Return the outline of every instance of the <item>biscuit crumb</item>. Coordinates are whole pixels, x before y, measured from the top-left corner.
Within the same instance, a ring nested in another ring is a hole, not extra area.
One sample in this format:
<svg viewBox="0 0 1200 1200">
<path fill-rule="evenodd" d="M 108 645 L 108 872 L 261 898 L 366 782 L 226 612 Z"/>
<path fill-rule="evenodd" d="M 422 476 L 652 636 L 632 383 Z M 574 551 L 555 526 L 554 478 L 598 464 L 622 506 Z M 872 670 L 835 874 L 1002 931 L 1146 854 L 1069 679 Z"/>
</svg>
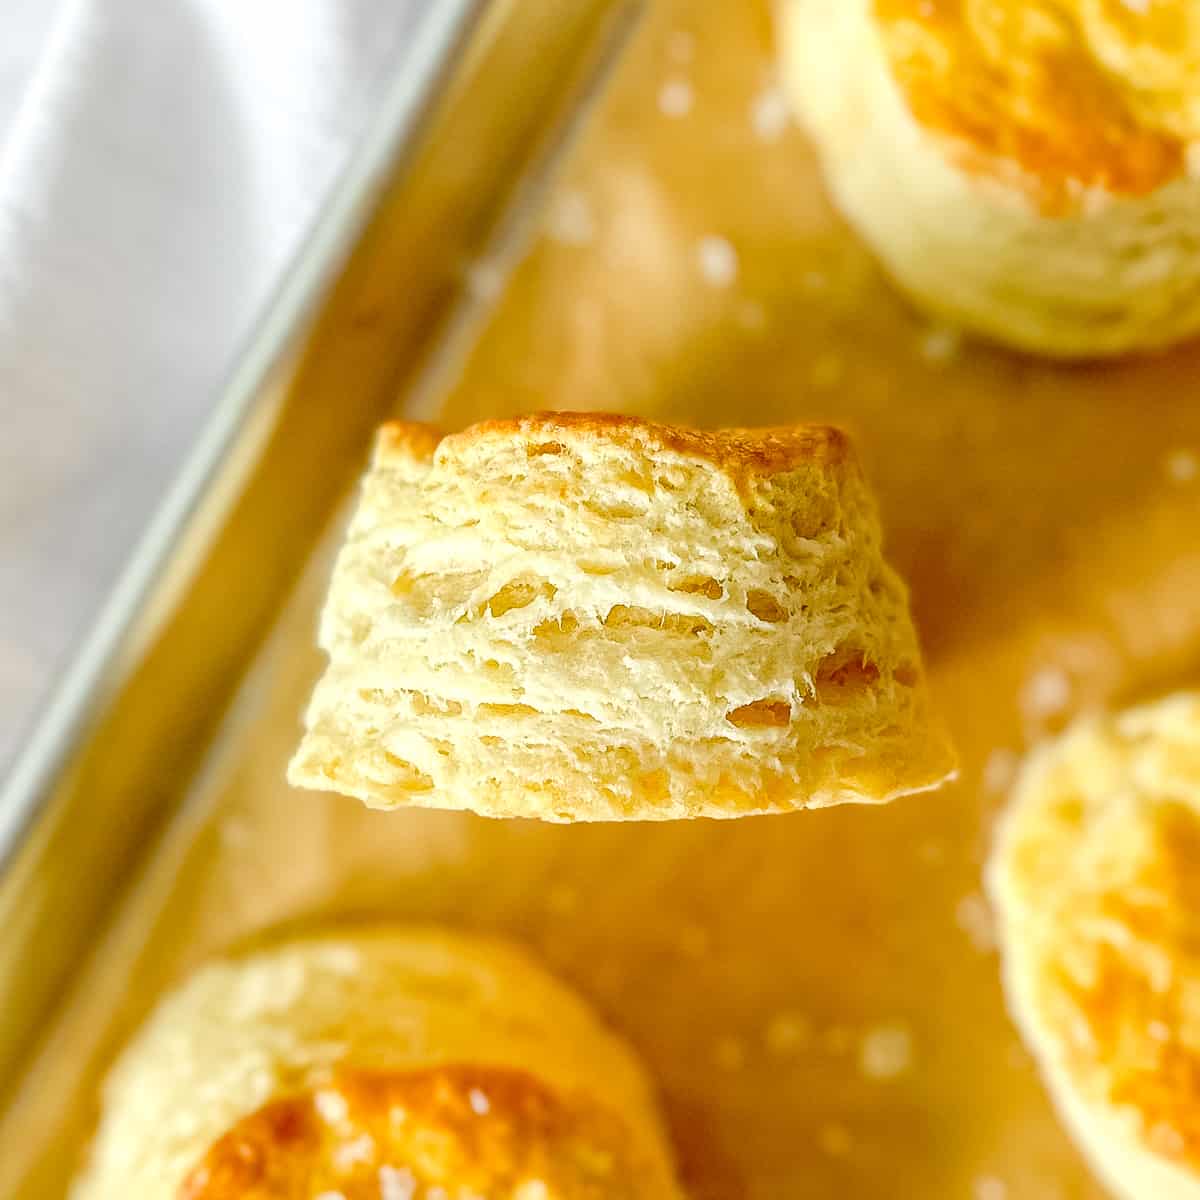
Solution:
<svg viewBox="0 0 1200 1200">
<path fill-rule="evenodd" d="M 868 1078 L 879 1080 L 887 1080 L 897 1078 L 909 1070 L 912 1058 L 912 1043 L 911 1034 L 903 1025 L 892 1023 L 878 1026 L 868 1031 L 861 1040 L 859 1050 L 859 1066 L 861 1074 Z"/>
</svg>

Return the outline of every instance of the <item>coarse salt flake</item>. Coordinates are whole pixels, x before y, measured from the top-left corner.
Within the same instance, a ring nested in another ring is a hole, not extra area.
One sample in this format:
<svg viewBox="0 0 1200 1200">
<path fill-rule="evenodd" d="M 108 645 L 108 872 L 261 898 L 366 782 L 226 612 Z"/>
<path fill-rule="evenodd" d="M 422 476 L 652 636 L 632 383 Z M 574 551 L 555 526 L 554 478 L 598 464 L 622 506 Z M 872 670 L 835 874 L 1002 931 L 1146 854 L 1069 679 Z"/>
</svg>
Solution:
<svg viewBox="0 0 1200 1200">
<path fill-rule="evenodd" d="M 871 1029 L 862 1038 L 859 1049 L 859 1067 L 862 1074 L 870 1079 L 885 1080 L 897 1078 L 909 1070 L 912 1058 L 912 1039 L 908 1030 L 899 1024 L 886 1024 Z"/>
<path fill-rule="evenodd" d="M 687 115 L 692 109 L 694 101 L 694 90 L 687 80 L 676 77 L 664 82 L 658 94 L 658 107 L 664 115 L 673 118 L 680 118 Z"/>
<path fill-rule="evenodd" d="M 1167 476 L 1173 482 L 1182 484 L 1194 481 L 1200 473 L 1200 459 L 1193 451 L 1181 448 L 1173 451 L 1167 456 L 1164 464 Z"/>
<path fill-rule="evenodd" d="M 1006 1200 L 1008 1193 L 1007 1185 L 999 1178 L 992 1176 L 984 1176 L 976 1179 L 973 1190 L 975 1200 Z"/>
<path fill-rule="evenodd" d="M 785 96 L 779 87 L 771 86 L 760 93 L 754 100 L 751 110 L 751 125 L 757 137 L 765 141 L 775 141 L 786 131 L 790 121 L 790 110 Z"/>
<path fill-rule="evenodd" d="M 736 279 L 738 271 L 738 258 L 736 249 L 727 239 L 718 235 L 709 235 L 702 238 L 697 247 L 697 262 L 702 275 L 710 283 L 716 286 L 728 286 Z"/>
<path fill-rule="evenodd" d="M 472 1111 L 478 1115 L 485 1115 L 490 1112 L 490 1103 L 485 1093 L 480 1088 L 471 1088 L 468 1094 L 468 1100 Z"/>
</svg>

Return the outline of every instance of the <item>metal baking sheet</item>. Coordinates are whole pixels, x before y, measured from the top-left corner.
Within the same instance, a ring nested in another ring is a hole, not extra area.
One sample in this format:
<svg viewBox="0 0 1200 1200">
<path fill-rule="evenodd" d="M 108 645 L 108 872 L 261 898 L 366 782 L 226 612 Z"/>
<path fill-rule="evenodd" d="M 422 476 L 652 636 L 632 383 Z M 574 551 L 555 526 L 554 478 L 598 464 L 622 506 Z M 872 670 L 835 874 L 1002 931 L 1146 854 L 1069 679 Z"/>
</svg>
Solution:
<svg viewBox="0 0 1200 1200">
<path fill-rule="evenodd" d="M 512 32 L 529 2 L 502 15 L 526 91 L 512 92 L 512 69 L 448 91 L 456 116 L 385 196 L 261 436 L 220 477 L 238 480 L 192 573 L 173 578 L 131 670 L 104 694 L 78 754 L 67 755 L 51 807 L 0 889 L 0 957 L 8 994 L 0 1027 L 2 1061 L 24 1064 L 0 1124 L 0 1193 L 53 1196 L 88 1127 L 99 1070 L 163 987 L 203 957 L 274 930 L 363 917 L 413 918 L 506 932 L 530 944 L 636 1044 L 658 1078 L 686 1183 L 697 1200 L 941 1197 L 985 1200 L 1100 1200 L 1101 1194 L 1052 1116 L 1033 1067 L 1005 1016 L 980 869 L 994 815 L 1022 750 L 1085 707 L 1137 699 L 1196 677 L 1200 662 L 1200 353 L 1195 349 L 1099 367 L 1055 367 L 1003 353 L 926 323 L 899 300 L 825 200 L 811 154 L 781 106 L 766 3 L 656 0 L 544 210 L 540 232 L 511 275 L 503 237 L 467 274 L 468 297 L 430 369 L 424 356 L 438 296 L 448 297 L 528 151 L 514 109 L 537 107 L 535 79 L 550 78 L 596 29 L 558 43 L 564 17 L 525 26 L 547 40 L 533 50 Z M 558 827 L 431 812 L 369 813 L 350 800 L 289 791 L 282 775 L 320 659 L 312 644 L 317 610 L 371 424 L 388 408 L 456 425 L 538 407 L 617 409 L 705 425 L 832 419 L 854 433 L 881 500 L 891 558 L 910 581 L 935 692 L 964 759 L 958 785 L 881 809 L 840 809 L 731 823 Z M 464 161 L 506 140 L 525 149 L 489 153 L 473 221 L 445 222 Z"/>
</svg>

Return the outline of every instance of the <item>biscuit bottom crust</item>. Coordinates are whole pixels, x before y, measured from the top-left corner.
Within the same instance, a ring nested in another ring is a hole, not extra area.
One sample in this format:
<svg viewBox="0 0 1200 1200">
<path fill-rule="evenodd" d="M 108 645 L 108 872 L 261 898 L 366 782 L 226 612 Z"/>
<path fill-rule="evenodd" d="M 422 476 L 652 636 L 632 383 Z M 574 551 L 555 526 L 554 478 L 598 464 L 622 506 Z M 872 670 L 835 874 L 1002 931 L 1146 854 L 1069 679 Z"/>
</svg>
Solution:
<svg viewBox="0 0 1200 1200">
<path fill-rule="evenodd" d="M 503 1200 L 648 1200 L 655 1195 L 650 1172 L 632 1161 L 628 1134 L 620 1118 L 579 1100 L 566 1100 L 521 1071 L 458 1065 L 406 1072 L 339 1071 L 326 1086 L 278 1099 L 241 1120 L 215 1143 L 185 1180 L 179 1200 L 278 1200 L 282 1197 L 339 1197 L 343 1200 L 415 1200 L 440 1193 L 451 1200 L 466 1196 Z"/>
</svg>

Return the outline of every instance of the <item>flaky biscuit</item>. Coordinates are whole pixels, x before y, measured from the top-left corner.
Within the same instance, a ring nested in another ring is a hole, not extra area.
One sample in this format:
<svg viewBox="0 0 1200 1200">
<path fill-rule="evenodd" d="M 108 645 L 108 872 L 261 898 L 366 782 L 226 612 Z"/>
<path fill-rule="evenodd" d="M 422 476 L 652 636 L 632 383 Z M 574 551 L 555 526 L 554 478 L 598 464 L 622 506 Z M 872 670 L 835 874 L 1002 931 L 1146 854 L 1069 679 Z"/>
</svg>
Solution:
<svg viewBox="0 0 1200 1200">
<path fill-rule="evenodd" d="M 647 1078 L 629 1050 L 603 1027 L 579 1000 L 518 951 L 501 943 L 434 931 L 384 929 L 298 941 L 202 969 L 162 1003 L 120 1058 L 106 1083 L 102 1118 L 87 1168 L 71 1194 L 78 1200 L 478 1200 L 680 1200 Z"/>
<path fill-rule="evenodd" d="M 1200 330 L 1200 182 L 1194 145 L 1200 141 L 1200 5 L 1184 0 L 779 0 L 783 68 L 788 86 L 819 151 L 830 189 L 838 205 L 906 291 L 947 320 L 1023 349 L 1063 357 L 1096 356 L 1165 345 Z"/>
<path fill-rule="evenodd" d="M 1085 720 L 1034 755 L 1023 770 L 997 839 L 987 876 L 998 915 L 1007 995 L 1014 1018 L 1037 1059 L 1062 1118 L 1108 1185 L 1127 1200 L 1191 1200 L 1200 1196 L 1200 693 L 1187 693 L 1116 716 Z"/>
<path fill-rule="evenodd" d="M 295 785 L 343 791 L 382 809 L 411 804 L 559 820 L 732 816 L 854 801 L 882 801 L 939 784 L 954 766 L 943 735 L 932 722 L 905 590 L 881 556 L 877 513 L 845 435 L 824 427 L 696 432 L 622 417 L 558 413 L 485 423 L 444 438 L 420 425 L 385 426 L 346 543 L 336 566 L 319 638 L 331 661 L 308 709 L 306 733 L 288 774 Z"/>
</svg>

